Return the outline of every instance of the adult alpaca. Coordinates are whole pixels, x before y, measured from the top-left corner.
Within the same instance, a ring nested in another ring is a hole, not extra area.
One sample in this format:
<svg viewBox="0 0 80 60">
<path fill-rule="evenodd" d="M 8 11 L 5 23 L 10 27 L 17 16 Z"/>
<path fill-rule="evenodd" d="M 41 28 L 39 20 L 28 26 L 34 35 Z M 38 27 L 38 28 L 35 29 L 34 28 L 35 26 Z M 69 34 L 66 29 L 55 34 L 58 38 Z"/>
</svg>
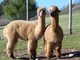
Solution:
<svg viewBox="0 0 80 60">
<path fill-rule="evenodd" d="M 5 37 L 7 38 L 8 42 L 6 46 L 6 52 L 8 56 L 8 57 L 15 58 L 13 54 L 13 50 L 18 40 L 18 38 L 20 38 L 28 41 L 28 50 L 29 58 L 31 59 L 35 59 L 36 57 L 36 50 L 39 37 L 40 39 L 44 33 L 45 27 L 45 19 L 46 9 L 43 7 L 39 7 L 37 11 L 38 19 L 38 23 L 36 24 L 32 22 L 28 21 L 24 21 L 20 20 L 13 21 L 6 26 L 5 27 L 3 31 Z"/>
<path fill-rule="evenodd" d="M 60 26 L 59 25 L 59 14 L 60 10 L 55 6 L 51 6 L 49 9 L 50 16 L 51 20 L 51 24 L 48 26 L 47 27 L 44 34 L 44 38 L 45 48 L 45 57 L 46 55 L 47 59 L 50 59 L 51 58 L 53 54 L 53 50 L 55 49 L 57 59 L 58 58 L 60 58 L 61 54 L 61 48 L 63 37 L 63 32 Z"/>
</svg>

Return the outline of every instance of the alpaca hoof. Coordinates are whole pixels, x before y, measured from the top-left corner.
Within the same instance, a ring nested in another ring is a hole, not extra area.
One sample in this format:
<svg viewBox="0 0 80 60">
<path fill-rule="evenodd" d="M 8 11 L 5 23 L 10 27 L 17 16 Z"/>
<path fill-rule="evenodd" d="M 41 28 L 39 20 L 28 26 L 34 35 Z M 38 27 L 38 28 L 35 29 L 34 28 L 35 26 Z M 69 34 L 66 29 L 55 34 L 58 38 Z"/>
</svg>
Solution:
<svg viewBox="0 0 80 60">
<path fill-rule="evenodd" d="M 15 58 L 13 54 L 12 54 L 9 56 L 13 59 L 16 59 L 16 56 Z"/>
<path fill-rule="evenodd" d="M 60 59 L 61 59 L 61 56 L 57 57 Z"/>
<path fill-rule="evenodd" d="M 17 58 L 13 56 L 9 56 L 13 59 L 15 59 Z"/>
<path fill-rule="evenodd" d="M 31 60 L 35 60 L 37 58 L 33 56 L 28 58 Z"/>
</svg>

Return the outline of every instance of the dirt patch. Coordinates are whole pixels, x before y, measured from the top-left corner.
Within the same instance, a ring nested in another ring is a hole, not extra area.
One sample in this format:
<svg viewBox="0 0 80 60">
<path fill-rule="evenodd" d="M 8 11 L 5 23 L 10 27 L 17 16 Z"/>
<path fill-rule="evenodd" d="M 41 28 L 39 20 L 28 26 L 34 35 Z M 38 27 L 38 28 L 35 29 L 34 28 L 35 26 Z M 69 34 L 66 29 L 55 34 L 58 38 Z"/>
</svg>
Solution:
<svg viewBox="0 0 80 60">
<path fill-rule="evenodd" d="M 54 54 L 52 58 L 50 59 L 52 60 L 80 60 L 80 51 L 75 49 L 62 49 L 62 54 L 61 59 L 56 59 L 55 55 Z M 26 51 L 27 50 L 22 50 L 18 51 L 15 51 L 14 54 L 17 58 L 17 59 L 24 60 L 29 60 L 28 55 Z M 40 60 L 46 60 L 45 56 L 43 52 L 37 54 L 37 59 Z M 0 57 L 4 56 L 7 57 L 5 53 L 6 52 L 2 52 L 1 54 L 0 52 Z"/>
</svg>

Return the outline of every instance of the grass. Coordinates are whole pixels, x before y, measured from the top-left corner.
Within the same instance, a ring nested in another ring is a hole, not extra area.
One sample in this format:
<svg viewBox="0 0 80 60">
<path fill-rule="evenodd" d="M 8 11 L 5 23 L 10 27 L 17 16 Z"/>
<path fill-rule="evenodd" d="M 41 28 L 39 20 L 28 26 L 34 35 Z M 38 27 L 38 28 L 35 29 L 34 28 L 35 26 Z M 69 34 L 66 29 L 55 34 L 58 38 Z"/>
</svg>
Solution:
<svg viewBox="0 0 80 60">
<path fill-rule="evenodd" d="M 76 12 L 74 12 L 72 16 L 73 16 L 72 19 L 72 28 L 73 34 L 69 35 L 68 22 L 68 14 L 62 15 L 60 15 L 60 25 L 62 28 L 64 32 L 64 37 L 62 47 L 62 49 L 75 49 L 80 50 L 80 11 Z M 2 30 L 4 29 L 0 29 L 0 60 L 10 60 L 5 54 L 4 56 L 5 52 L 5 49 L 7 41 L 8 40 L 4 38 Z M 27 54 L 27 42 L 24 41 L 19 39 L 17 46 L 16 45 L 15 51 L 25 52 L 23 53 Z M 39 54 L 40 53 L 44 51 L 43 41 L 41 38 L 38 43 L 39 43 L 38 46 L 37 50 Z M 50 24 L 50 18 L 45 18 L 47 19 L 46 22 L 47 25 Z M 3 53 L 4 53 L 4 54 L 3 55 Z"/>
<path fill-rule="evenodd" d="M 79 34 L 75 34 L 69 35 L 69 34 L 64 36 L 63 45 L 62 44 L 63 49 L 76 49 L 80 50 L 80 32 Z"/>
</svg>

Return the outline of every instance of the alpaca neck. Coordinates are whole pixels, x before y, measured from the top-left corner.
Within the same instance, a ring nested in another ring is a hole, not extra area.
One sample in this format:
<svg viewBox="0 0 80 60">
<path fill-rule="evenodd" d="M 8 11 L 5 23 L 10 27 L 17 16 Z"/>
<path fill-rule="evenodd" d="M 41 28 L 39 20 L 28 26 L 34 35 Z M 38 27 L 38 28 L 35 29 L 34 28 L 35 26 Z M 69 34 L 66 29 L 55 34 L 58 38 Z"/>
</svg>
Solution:
<svg viewBox="0 0 80 60">
<path fill-rule="evenodd" d="M 51 17 L 51 25 L 53 29 L 57 29 L 57 28 L 59 24 L 59 17 Z"/>
<path fill-rule="evenodd" d="M 38 17 L 38 23 L 35 30 L 35 38 L 37 39 L 41 38 L 44 33 L 45 29 L 45 17 Z"/>
<path fill-rule="evenodd" d="M 45 16 L 42 17 L 38 16 L 38 25 L 41 29 L 42 31 L 45 27 Z"/>
</svg>

